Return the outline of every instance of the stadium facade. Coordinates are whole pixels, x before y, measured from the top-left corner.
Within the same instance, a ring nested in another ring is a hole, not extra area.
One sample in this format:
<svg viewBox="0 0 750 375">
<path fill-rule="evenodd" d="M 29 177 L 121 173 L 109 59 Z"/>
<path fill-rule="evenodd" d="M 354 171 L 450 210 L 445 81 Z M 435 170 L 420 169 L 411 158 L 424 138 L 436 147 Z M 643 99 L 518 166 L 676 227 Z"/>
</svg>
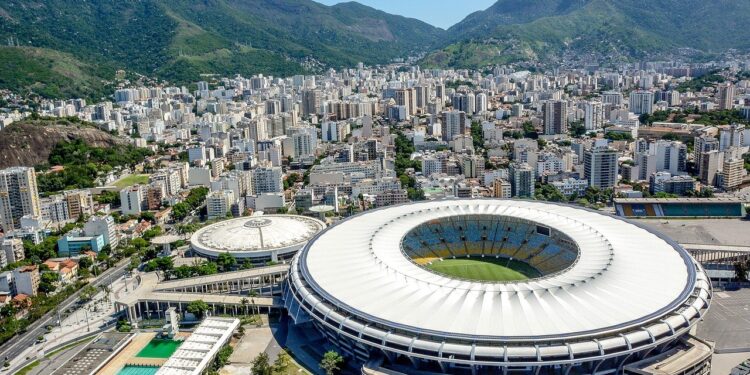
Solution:
<svg viewBox="0 0 750 375">
<path fill-rule="evenodd" d="M 338 350 L 363 363 L 381 363 L 388 368 L 407 368 L 450 373 L 535 373 L 590 374 L 624 373 L 627 366 L 665 356 L 695 341 L 689 331 L 708 310 L 711 299 L 711 284 L 700 265 L 674 241 L 648 228 L 626 220 L 579 207 L 523 200 L 467 199 L 412 203 L 369 211 L 343 221 L 316 235 L 294 258 L 284 296 L 289 316 L 298 324 L 313 324 Z M 434 272 L 426 266 L 449 258 L 482 257 L 522 261 L 538 273 L 523 281 L 478 281 Z M 685 365 L 686 373 L 706 373 L 710 367 L 710 353 Z"/>
</svg>

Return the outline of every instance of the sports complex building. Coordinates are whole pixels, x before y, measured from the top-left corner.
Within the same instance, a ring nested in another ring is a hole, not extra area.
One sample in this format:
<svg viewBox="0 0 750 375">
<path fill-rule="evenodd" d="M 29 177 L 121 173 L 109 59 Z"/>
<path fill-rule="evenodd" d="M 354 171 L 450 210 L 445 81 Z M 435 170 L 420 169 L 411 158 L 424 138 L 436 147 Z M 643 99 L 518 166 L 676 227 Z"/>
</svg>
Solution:
<svg viewBox="0 0 750 375">
<path fill-rule="evenodd" d="M 745 202 L 739 199 L 725 198 L 614 198 L 614 204 L 616 213 L 620 216 L 629 217 L 653 217 L 676 218 L 719 218 L 744 217 L 747 213 L 745 207 Z"/>
<path fill-rule="evenodd" d="M 298 324 L 313 324 L 337 349 L 371 368 L 380 366 L 407 374 L 414 371 L 461 373 L 550 373 L 559 374 L 656 373 L 708 374 L 713 344 L 694 338 L 689 332 L 706 313 L 711 300 L 711 285 L 701 266 L 677 243 L 645 226 L 584 208 L 533 201 L 481 199 L 427 201 L 381 208 L 349 218 L 315 235 L 292 261 L 283 301 L 290 317 Z"/>
<path fill-rule="evenodd" d="M 261 216 L 244 217 L 217 222 L 200 229 L 193 234 L 190 240 L 192 251 L 208 258 L 215 259 L 222 253 L 229 253 L 241 260 L 250 260 L 255 263 L 276 262 L 286 259 L 291 259 L 297 251 L 305 245 L 307 241 L 324 228 L 326 224 L 316 219 L 304 216 L 290 215 L 259 215 Z"/>
</svg>

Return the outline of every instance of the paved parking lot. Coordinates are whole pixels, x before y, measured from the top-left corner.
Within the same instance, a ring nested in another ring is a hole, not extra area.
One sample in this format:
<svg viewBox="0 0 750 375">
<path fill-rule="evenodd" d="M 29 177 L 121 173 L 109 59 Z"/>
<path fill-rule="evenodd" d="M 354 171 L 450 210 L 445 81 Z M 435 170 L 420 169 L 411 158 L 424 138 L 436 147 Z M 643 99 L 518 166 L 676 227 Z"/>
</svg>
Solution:
<svg viewBox="0 0 750 375">
<path fill-rule="evenodd" d="M 698 327 L 698 336 L 716 343 L 715 349 L 717 353 L 739 352 L 750 351 L 750 289 L 741 289 L 736 291 L 715 291 L 710 310 Z"/>
<path fill-rule="evenodd" d="M 747 246 L 750 242 L 750 221 L 739 219 L 637 219 L 633 221 L 648 225 L 670 237 L 680 243 L 699 244 L 709 244 L 726 245 Z"/>
</svg>

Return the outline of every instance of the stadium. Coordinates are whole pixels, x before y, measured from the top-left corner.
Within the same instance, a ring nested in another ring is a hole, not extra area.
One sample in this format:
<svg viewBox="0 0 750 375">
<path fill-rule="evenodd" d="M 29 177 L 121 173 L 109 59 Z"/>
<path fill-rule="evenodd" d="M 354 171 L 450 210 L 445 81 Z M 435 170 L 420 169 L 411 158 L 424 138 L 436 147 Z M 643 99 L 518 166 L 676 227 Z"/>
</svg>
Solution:
<svg viewBox="0 0 750 375">
<path fill-rule="evenodd" d="M 362 364 L 375 363 L 407 373 L 415 371 L 459 373 L 534 373 L 587 374 L 628 373 L 626 367 L 676 352 L 683 353 L 695 339 L 688 333 L 706 312 L 711 300 L 711 284 L 700 266 L 677 243 L 650 229 L 613 216 L 578 207 L 533 201 L 485 199 L 464 199 L 414 203 L 371 210 L 343 221 L 314 236 L 292 261 L 284 303 L 295 324 L 311 324 L 339 350 Z M 710 366 L 710 352 L 699 360 L 685 360 L 686 373 L 705 373 Z"/>
<path fill-rule="evenodd" d="M 192 235 L 190 241 L 192 251 L 200 255 L 213 259 L 217 258 L 221 253 L 229 253 L 242 260 L 249 260 L 255 263 L 261 263 L 286 259 L 291 259 L 297 251 L 303 247 L 307 242 L 311 238 L 325 227 L 324 223 L 316 219 L 303 216 L 291 215 L 259 215 L 261 216 L 244 217 L 217 222 L 200 229 Z"/>
</svg>

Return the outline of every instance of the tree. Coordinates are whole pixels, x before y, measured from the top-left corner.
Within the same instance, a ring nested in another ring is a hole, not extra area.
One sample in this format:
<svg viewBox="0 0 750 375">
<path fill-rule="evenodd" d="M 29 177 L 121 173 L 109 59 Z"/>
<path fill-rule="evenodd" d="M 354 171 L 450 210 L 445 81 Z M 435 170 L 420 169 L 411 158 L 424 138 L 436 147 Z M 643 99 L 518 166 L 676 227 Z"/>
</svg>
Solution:
<svg viewBox="0 0 750 375">
<path fill-rule="evenodd" d="M 130 332 L 132 331 L 132 327 L 128 321 L 124 319 L 119 319 L 116 324 L 116 330 L 119 332 Z"/>
<path fill-rule="evenodd" d="M 330 350 L 325 353 L 319 365 L 320 368 L 325 371 L 326 375 L 332 375 L 337 374 L 340 370 L 340 366 L 344 361 L 343 357 L 336 351 Z"/>
<path fill-rule="evenodd" d="M 95 201 L 101 204 L 110 204 L 115 206 L 119 206 L 121 204 L 120 200 L 120 196 L 118 192 L 108 191 L 104 191 L 94 198 Z"/>
<path fill-rule="evenodd" d="M 229 270 L 237 264 L 237 260 L 232 254 L 228 253 L 221 253 L 218 257 L 216 262 L 219 268 L 224 272 Z"/>
<path fill-rule="evenodd" d="M 267 354 L 265 352 L 261 352 L 252 362 L 251 372 L 255 375 L 271 375 L 271 367 L 269 363 L 269 359 Z"/>
<path fill-rule="evenodd" d="M 154 213 L 147 211 L 143 211 L 145 212 L 142 212 L 139 218 L 142 220 L 145 220 L 150 222 L 153 224 L 157 223 L 156 222 L 156 219 Z"/>
<path fill-rule="evenodd" d="M 184 219 L 187 215 L 190 210 L 190 209 L 189 205 L 183 202 L 182 202 L 175 204 L 172 208 L 172 215 L 175 220 L 180 221 Z"/>
<path fill-rule="evenodd" d="M 41 274 L 39 287 L 39 291 L 44 292 L 42 293 L 48 294 L 54 292 L 56 288 L 56 285 L 59 280 L 59 274 L 52 272 L 45 272 Z"/>
<path fill-rule="evenodd" d="M 171 271 L 174 267 L 174 263 L 172 258 L 168 256 L 164 257 L 161 257 L 156 259 L 157 264 L 157 268 L 166 274 L 167 272 Z"/>
<path fill-rule="evenodd" d="M 186 311 L 194 315 L 199 319 L 202 319 L 206 311 L 208 311 L 209 307 L 207 303 L 201 300 L 196 300 L 189 303 L 186 308 Z"/>
<path fill-rule="evenodd" d="M 226 365 L 229 361 L 230 356 L 233 352 L 233 348 L 231 346 L 227 345 L 222 348 L 221 348 L 217 354 L 216 359 L 216 368 L 220 368 Z"/>
<path fill-rule="evenodd" d="M 84 303 L 89 301 L 93 299 L 93 297 L 97 294 L 98 290 L 94 287 L 90 285 L 86 285 L 88 286 L 83 287 L 79 296 L 79 300 Z"/>
<path fill-rule="evenodd" d="M 748 280 L 747 274 L 750 267 L 750 261 L 739 261 L 734 263 L 735 277 L 738 281 L 743 282 L 749 281 Z"/>
<path fill-rule="evenodd" d="M 79 267 L 82 269 L 86 269 L 90 268 L 93 264 L 92 260 L 87 256 L 83 256 L 85 257 L 80 258 L 79 263 Z"/>
<path fill-rule="evenodd" d="M 289 368 L 290 360 L 289 354 L 287 353 L 285 349 L 281 349 L 281 350 L 278 354 L 277 358 L 274 362 L 273 367 L 273 372 L 279 374 L 286 374 L 287 369 Z"/>
<path fill-rule="evenodd" d="M 140 250 L 141 249 L 148 247 L 149 245 L 148 241 L 142 238 L 136 238 L 131 241 L 131 245 L 135 247 Z"/>
<path fill-rule="evenodd" d="M 133 270 L 138 268 L 140 266 L 141 262 L 139 257 L 135 256 L 134 256 L 130 258 L 130 263 L 128 266 L 128 270 L 132 272 Z"/>
</svg>

